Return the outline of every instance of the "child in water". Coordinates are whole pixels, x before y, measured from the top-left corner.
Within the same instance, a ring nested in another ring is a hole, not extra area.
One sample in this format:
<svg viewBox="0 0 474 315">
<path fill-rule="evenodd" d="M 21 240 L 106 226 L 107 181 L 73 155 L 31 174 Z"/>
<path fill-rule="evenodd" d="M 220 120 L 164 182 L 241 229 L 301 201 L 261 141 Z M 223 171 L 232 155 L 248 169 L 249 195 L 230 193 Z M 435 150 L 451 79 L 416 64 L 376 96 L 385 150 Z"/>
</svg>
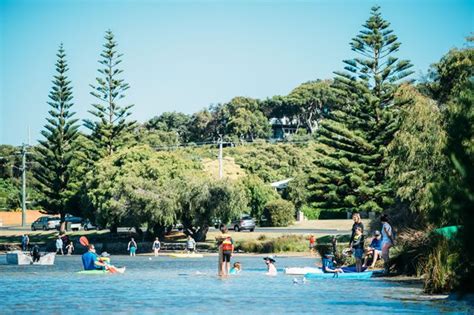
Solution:
<svg viewBox="0 0 474 315">
<path fill-rule="evenodd" d="M 361 227 L 356 227 L 355 233 L 351 246 L 354 251 L 354 256 L 356 260 L 356 271 L 361 273 L 362 269 L 362 259 L 364 252 L 364 234 L 363 236 Z"/>
<path fill-rule="evenodd" d="M 263 258 L 267 266 L 267 271 L 266 275 L 272 276 L 276 276 L 277 274 L 277 270 L 274 264 L 276 262 L 271 255 L 267 257 Z"/>
<path fill-rule="evenodd" d="M 74 250 L 74 246 L 72 241 L 69 241 L 69 243 L 66 247 L 67 253 L 68 256 L 72 255 L 72 254 Z"/>
<path fill-rule="evenodd" d="M 235 262 L 233 265 L 233 266 L 230 270 L 229 274 L 239 274 L 241 271 L 241 263 L 239 262 Z"/>
</svg>

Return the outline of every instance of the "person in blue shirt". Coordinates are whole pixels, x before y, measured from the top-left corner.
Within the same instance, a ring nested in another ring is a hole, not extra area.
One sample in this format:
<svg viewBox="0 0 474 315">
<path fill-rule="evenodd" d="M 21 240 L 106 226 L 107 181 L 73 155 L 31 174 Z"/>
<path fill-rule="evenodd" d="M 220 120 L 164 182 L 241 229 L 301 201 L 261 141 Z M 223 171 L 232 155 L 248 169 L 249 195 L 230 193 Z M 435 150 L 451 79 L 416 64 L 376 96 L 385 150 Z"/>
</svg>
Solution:
<svg viewBox="0 0 474 315">
<path fill-rule="evenodd" d="M 324 273 L 341 273 L 345 272 L 340 268 L 338 268 L 335 266 L 334 259 L 334 255 L 331 253 L 326 253 L 322 259 L 322 269 Z"/>
<path fill-rule="evenodd" d="M 101 270 L 105 268 L 105 264 L 100 261 L 98 256 L 96 253 L 95 248 L 93 244 L 88 245 L 88 251 L 82 255 L 82 261 L 84 269 L 85 270 Z"/>
<path fill-rule="evenodd" d="M 241 263 L 239 262 L 235 262 L 233 265 L 233 266 L 230 270 L 229 274 L 239 274 L 241 271 Z"/>
<path fill-rule="evenodd" d="M 374 236 L 372 240 L 370 245 L 367 250 L 363 266 L 361 267 L 365 268 L 367 266 L 367 262 L 370 255 L 372 258 L 372 263 L 370 267 L 368 268 L 374 268 L 375 266 L 376 261 L 381 257 L 382 249 L 382 242 L 381 233 L 378 231 L 374 231 Z"/>
</svg>

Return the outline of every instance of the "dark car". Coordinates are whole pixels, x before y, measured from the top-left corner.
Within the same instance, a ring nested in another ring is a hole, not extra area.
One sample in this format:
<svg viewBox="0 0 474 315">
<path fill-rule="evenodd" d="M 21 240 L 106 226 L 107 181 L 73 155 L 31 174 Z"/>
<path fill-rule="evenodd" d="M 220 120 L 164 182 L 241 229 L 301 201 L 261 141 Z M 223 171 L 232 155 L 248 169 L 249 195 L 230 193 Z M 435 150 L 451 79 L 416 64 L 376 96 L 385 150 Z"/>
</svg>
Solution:
<svg viewBox="0 0 474 315">
<path fill-rule="evenodd" d="M 86 219 L 82 221 L 82 227 L 85 231 L 92 230 L 101 230 L 101 227 L 100 227 L 93 223 L 88 219 Z"/>
</svg>

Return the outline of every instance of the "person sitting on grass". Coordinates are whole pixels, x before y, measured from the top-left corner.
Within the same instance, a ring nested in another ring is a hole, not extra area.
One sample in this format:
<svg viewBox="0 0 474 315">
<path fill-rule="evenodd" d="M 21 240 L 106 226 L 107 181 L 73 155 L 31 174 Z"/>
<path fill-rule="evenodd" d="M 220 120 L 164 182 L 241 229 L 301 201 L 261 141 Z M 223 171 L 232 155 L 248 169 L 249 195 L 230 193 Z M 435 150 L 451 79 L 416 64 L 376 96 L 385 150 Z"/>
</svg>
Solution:
<svg viewBox="0 0 474 315">
<path fill-rule="evenodd" d="M 368 267 L 372 269 L 375 267 L 376 261 L 381 257 L 382 243 L 381 234 L 378 230 L 374 232 L 374 236 L 369 247 L 368 247 L 365 258 L 364 263 L 361 268 L 363 268 L 367 267 L 367 262 L 369 258 L 369 256 L 372 257 L 372 263 L 370 267 Z"/>
<path fill-rule="evenodd" d="M 325 273 L 341 273 L 345 272 L 340 268 L 337 268 L 334 261 L 334 255 L 331 253 L 327 253 L 323 256 L 322 261 L 322 271 Z"/>
<path fill-rule="evenodd" d="M 356 272 L 361 272 L 362 270 L 362 259 L 364 252 L 364 236 L 362 233 L 362 228 L 360 227 L 356 227 L 355 234 L 352 241 L 351 246 L 354 252 L 354 256 L 356 260 Z"/>
<path fill-rule="evenodd" d="M 233 265 L 233 266 L 230 270 L 229 274 L 239 274 L 241 271 L 241 263 L 239 262 L 235 262 Z"/>
</svg>

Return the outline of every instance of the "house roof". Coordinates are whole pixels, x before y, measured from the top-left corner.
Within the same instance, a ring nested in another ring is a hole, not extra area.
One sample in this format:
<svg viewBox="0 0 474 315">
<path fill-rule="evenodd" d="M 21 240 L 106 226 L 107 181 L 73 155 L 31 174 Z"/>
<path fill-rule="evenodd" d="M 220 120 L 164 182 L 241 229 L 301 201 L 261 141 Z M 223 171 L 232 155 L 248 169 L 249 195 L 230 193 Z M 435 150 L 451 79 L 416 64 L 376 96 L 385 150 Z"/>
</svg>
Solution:
<svg viewBox="0 0 474 315">
<path fill-rule="evenodd" d="M 278 189 L 283 189 L 287 187 L 288 187 L 288 183 L 292 180 L 294 179 L 292 178 L 288 178 L 286 179 L 271 183 L 270 185 L 275 188 Z"/>
</svg>

